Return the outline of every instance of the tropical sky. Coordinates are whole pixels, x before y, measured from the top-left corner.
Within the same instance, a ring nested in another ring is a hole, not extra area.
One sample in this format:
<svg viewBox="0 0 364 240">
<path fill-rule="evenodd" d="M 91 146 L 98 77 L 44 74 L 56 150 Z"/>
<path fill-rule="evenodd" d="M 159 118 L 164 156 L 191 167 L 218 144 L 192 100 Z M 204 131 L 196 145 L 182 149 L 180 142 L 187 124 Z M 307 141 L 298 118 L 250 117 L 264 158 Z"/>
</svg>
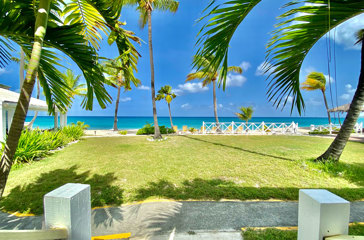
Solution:
<svg viewBox="0 0 364 240">
<path fill-rule="evenodd" d="M 156 90 L 169 83 L 178 96 L 172 103 L 172 115 L 177 116 L 213 116 L 212 87 L 203 87 L 198 81 L 185 83 L 186 75 L 193 71 L 191 63 L 193 56 L 197 50 L 195 46 L 196 37 L 202 25 L 196 21 L 200 16 L 210 0 L 181 0 L 178 12 L 174 14 L 162 12 L 153 12 L 153 41 L 156 76 Z M 266 96 L 266 77 L 261 68 L 265 58 L 266 45 L 277 22 L 276 17 L 287 10 L 281 8 L 288 0 L 276 0 L 274 1 L 264 1 L 253 10 L 236 32 L 230 46 L 229 65 L 241 66 L 244 71 L 242 75 L 236 74 L 228 75 L 227 90 L 218 89 L 217 95 L 219 116 L 233 116 L 240 106 L 253 106 L 255 110 L 254 116 L 265 117 L 281 117 L 290 116 L 290 105 L 283 109 L 277 109 L 268 102 Z M 358 46 L 354 46 L 355 40 L 354 33 L 364 26 L 364 13 L 341 25 L 326 38 L 320 40 L 308 55 L 301 70 L 301 82 L 303 82 L 308 73 L 312 71 L 323 72 L 329 79 L 328 62 L 330 65 L 331 93 L 329 83 L 326 92 L 330 105 L 343 104 L 349 103 L 355 91 L 359 76 L 360 68 L 360 52 Z M 120 20 L 127 23 L 125 28 L 135 32 L 144 42 L 137 48 L 142 56 L 138 65 L 138 72 L 136 76 L 141 80 L 143 85 L 128 92 L 122 93 L 118 116 L 152 116 L 152 110 L 150 86 L 150 76 L 147 27 L 141 30 L 138 23 L 139 15 L 134 8 L 124 8 Z M 115 108 L 116 90 L 108 86 L 108 91 L 114 100 L 106 109 L 102 109 L 95 103 L 93 112 L 83 110 L 80 106 L 82 99 L 77 98 L 69 112 L 69 116 L 112 116 Z M 322 94 L 318 91 L 303 93 L 306 105 L 306 110 L 303 116 L 310 117 L 326 117 L 325 108 L 323 103 Z M 19 91 L 19 68 L 17 63 L 11 63 L 5 68 L 0 70 L 0 83 L 9 85 L 13 91 Z M 117 57 L 117 50 L 115 46 L 109 46 L 105 38 L 99 51 L 100 56 L 111 58 Z M 168 116 L 168 108 L 166 103 L 161 101 L 157 103 L 158 116 Z M 77 67 L 64 60 L 63 64 L 77 73 L 81 74 Z M 299 116 L 295 110 L 291 116 Z M 326 53 L 331 49 L 331 56 Z"/>
</svg>

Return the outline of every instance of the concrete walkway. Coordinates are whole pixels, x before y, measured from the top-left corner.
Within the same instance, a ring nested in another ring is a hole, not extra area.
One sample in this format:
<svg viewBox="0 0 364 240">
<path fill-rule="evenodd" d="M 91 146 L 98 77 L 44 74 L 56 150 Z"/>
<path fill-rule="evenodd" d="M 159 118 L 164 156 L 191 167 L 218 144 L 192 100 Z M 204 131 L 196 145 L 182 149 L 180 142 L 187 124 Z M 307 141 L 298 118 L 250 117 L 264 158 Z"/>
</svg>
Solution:
<svg viewBox="0 0 364 240">
<path fill-rule="evenodd" d="M 243 227 L 264 227 L 287 226 L 297 226 L 298 202 L 205 202 L 201 201 L 191 202 L 170 202 L 153 202 L 131 205 L 126 205 L 121 207 L 96 209 L 92 211 L 92 224 L 93 236 L 132 232 L 132 239 L 150 239 L 167 240 L 172 239 L 176 240 L 193 239 L 241 239 L 240 230 Z M 41 229 L 43 218 L 42 216 L 20 218 L 4 213 L 0 213 L 0 229 Z M 364 222 L 364 202 L 353 202 L 351 205 L 351 222 Z"/>
</svg>

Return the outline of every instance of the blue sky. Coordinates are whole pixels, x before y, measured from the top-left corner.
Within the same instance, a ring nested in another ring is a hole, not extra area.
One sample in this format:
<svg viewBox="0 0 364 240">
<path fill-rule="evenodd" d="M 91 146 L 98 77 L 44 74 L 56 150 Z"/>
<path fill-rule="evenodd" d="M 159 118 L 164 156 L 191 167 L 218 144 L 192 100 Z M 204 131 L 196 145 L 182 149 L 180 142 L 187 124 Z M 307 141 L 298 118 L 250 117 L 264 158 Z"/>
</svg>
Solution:
<svg viewBox="0 0 364 240">
<path fill-rule="evenodd" d="M 181 0 L 178 12 L 174 14 L 157 12 L 153 13 L 153 40 L 156 76 L 156 86 L 157 90 L 162 86 L 168 84 L 174 88 L 178 96 L 172 103 L 172 115 L 177 116 L 213 116 L 212 99 L 212 87 L 202 88 L 198 81 L 185 83 L 186 75 L 192 71 L 191 62 L 195 51 L 196 36 L 202 24 L 195 23 L 210 0 Z M 285 11 L 280 8 L 287 0 L 276 0 L 274 1 L 265 1 L 254 9 L 239 28 L 235 34 L 230 46 L 229 65 L 241 65 L 245 72 L 241 75 L 234 74 L 229 76 L 229 85 L 224 93 L 220 88 L 217 94 L 219 116 L 233 116 L 239 106 L 253 105 L 255 109 L 254 116 L 279 117 L 290 116 L 290 106 L 283 111 L 275 109 L 266 99 L 266 78 L 259 70 L 259 66 L 263 63 L 265 55 L 265 47 L 278 15 Z M 337 28 L 336 43 L 336 57 L 337 75 L 333 81 L 333 89 L 337 83 L 339 105 L 349 103 L 356 87 L 359 76 L 360 66 L 360 52 L 357 48 L 353 47 L 355 31 L 364 26 L 364 13 Z M 119 116 L 152 116 L 152 110 L 150 87 L 150 76 L 147 28 L 141 30 L 138 25 L 138 13 L 132 8 L 125 8 L 120 20 L 127 22 L 126 29 L 134 31 L 145 43 L 137 47 L 142 56 L 139 63 L 137 77 L 142 81 L 143 87 L 122 94 L 119 110 Z M 328 74 L 327 68 L 326 41 L 320 40 L 311 51 L 304 62 L 301 73 L 302 79 L 311 71 L 318 71 Z M 311 117 L 317 117 L 326 116 L 321 92 L 303 92 L 307 107 L 304 116 Z M 104 111 L 95 103 L 93 112 L 85 111 L 80 107 L 81 99 L 75 99 L 74 103 L 68 114 L 72 116 L 84 115 L 89 116 L 112 116 L 115 108 L 115 100 Z M 12 90 L 18 91 L 19 87 L 18 64 L 12 63 L 4 69 L 0 69 L 0 83 L 10 85 Z M 117 57 L 117 51 L 115 46 L 108 46 L 105 39 L 101 45 L 100 55 L 106 57 L 113 58 Z M 168 110 L 166 102 L 157 102 L 158 116 L 168 116 Z M 115 99 L 117 91 L 108 87 L 109 94 Z M 81 73 L 76 67 L 71 65 L 71 69 L 77 73 Z M 328 90 L 326 95 L 330 100 L 330 94 Z M 299 116 L 295 111 L 292 116 Z"/>
</svg>

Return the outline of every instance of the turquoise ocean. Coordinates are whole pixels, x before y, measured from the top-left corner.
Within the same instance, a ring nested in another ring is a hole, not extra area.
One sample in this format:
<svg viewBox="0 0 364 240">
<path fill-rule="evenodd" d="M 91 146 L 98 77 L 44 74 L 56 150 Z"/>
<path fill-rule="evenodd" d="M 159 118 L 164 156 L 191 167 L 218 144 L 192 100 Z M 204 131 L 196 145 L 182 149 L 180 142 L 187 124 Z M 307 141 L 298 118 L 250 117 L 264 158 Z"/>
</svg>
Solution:
<svg viewBox="0 0 364 240">
<path fill-rule="evenodd" d="M 290 123 L 294 122 L 299 124 L 299 127 L 308 127 L 312 124 L 317 125 L 323 125 L 328 124 L 327 118 L 301 117 L 254 117 L 250 122 L 260 123 L 264 121 L 266 123 Z M 68 116 L 68 124 L 72 123 L 76 123 L 79 121 L 84 122 L 90 126 L 89 130 L 107 130 L 112 129 L 114 117 L 108 116 Z M 118 117 L 118 129 L 138 129 L 142 127 L 147 123 L 153 123 L 153 117 Z M 186 124 L 188 127 L 201 128 L 203 121 L 208 122 L 214 122 L 214 117 L 173 117 L 173 124 L 180 129 Z M 38 116 L 33 126 L 43 129 L 53 128 L 54 118 L 50 116 Z M 165 125 L 166 127 L 170 127 L 170 122 L 169 117 L 158 117 L 159 125 Z M 240 122 L 242 121 L 235 117 L 219 117 L 220 122 Z M 364 117 L 361 117 L 357 122 L 364 122 Z M 31 121 L 32 117 L 27 117 L 26 122 Z M 333 119 L 333 122 L 339 124 L 338 119 Z"/>
</svg>

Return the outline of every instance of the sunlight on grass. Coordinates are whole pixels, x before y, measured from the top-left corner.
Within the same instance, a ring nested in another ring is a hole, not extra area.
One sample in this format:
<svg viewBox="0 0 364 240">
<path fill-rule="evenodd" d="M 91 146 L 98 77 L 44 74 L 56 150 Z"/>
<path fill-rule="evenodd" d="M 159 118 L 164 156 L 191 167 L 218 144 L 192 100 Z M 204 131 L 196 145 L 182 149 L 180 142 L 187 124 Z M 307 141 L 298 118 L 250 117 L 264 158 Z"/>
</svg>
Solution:
<svg viewBox="0 0 364 240">
<path fill-rule="evenodd" d="M 5 195 L 0 205 L 3 210 L 10 211 L 30 212 L 38 214 L 42 213 L 42 199 L 44 194 L 68 182 L 90 184 L 92 191 L 92 206 L 114 205 L 147 199 L 204 200 L 237 199 L 238 200 L 263 199 L 297 200 L 299 188 L 325 188 L 350 201 L 364 199 L 364 162 L 362 151 L 364 143 L 349 143 L 339 164 L 322 165 L 310 161 L 326 149 L 332 140 L 312 137 L 274 136 L 176 136 L 162 142 L 148 142 L 145 137 L 89 138 L 72 145 L 40 161 L 19 167 L 11 172 Z"/>
</svg>

